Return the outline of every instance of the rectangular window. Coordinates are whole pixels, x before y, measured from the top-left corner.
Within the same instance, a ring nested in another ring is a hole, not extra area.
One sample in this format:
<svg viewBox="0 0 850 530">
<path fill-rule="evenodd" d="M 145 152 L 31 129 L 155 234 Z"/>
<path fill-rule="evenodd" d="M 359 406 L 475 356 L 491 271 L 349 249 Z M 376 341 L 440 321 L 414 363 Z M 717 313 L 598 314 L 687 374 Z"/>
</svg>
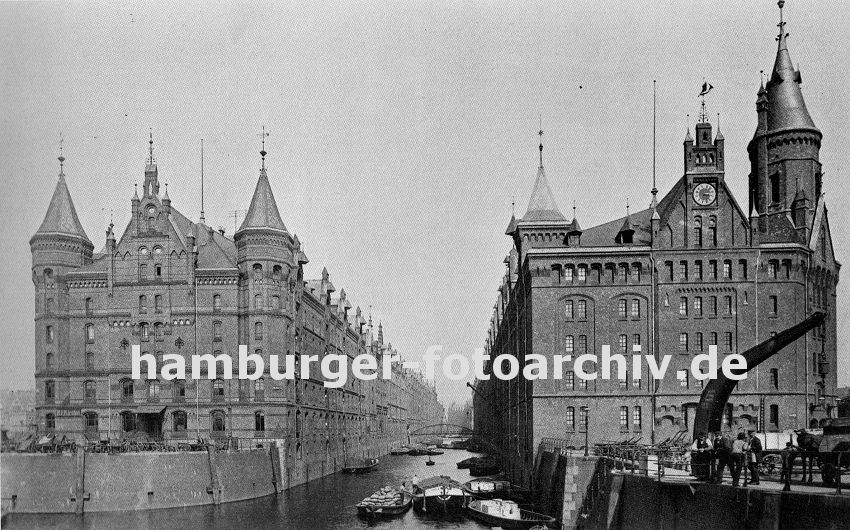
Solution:
<svg viewBox="0 0 850 530">
<path fill-rule="evenodd" d="M 588 407 L 584 406 L 580 408 L 579 428 L 581 432 L 586 432 L 588 425 Z"/>
<path fill-rule="evenodd" d="M 728 295 L 724 297 L 725 307 L 725 314 L 728 315 L 732 315 L 733 310 L 732 297 Z"/>
<path fill-rule="evenodd" d="M 587 316 L 586 300 L 578 300 L 577 303 L 577 318 L 580 320 L 586 320 Z"/>
<path fill-rule="evenodd" d="M 631 317 L 634 318 L 640 318 L 640 300 L 638 299 L 633 299 L 631 302 Z"/>
<path fill-rule="evenodd" d="M 717 261 L 713 260 L 709 261 L 708 275 L 708 279 L 711 280 L 716 280 L 717 278 Z"/>
<path fill-rule="evenodd" d="M 575 428 L 575 407 L 567 407 L 565 416 L 566 424 L 566 428 L 568 432 L 574 432 Z"/>
<path fill-rule="evenodd" d="M 587 348 L 587 336 L 585 335 L 579 335 L 578 340 L 578 344 L 577 348 L 579 354 L 584 354 L 588 353 Z"/>
<path fill-rule="evenodd" d="M 672 282 L 674 279 L 674 265 L 672 261 L 668 261 L 664 263 L 667 271 L 667 279 Z"/>
<path fill-rule="evenodd" d="M 680 278 L 683 280 L 688 280 L 688 262 L 684 260 L 680 262 Z"/>
<path fill-rule="evenodd" d="M 53 326 L 46 326 L 45 329 L 45 342 L 49 344 L 54 342 L 54 330 Z"/>
<path fill-rule="evenodd" d="M 579 378 L 579 389 L 582 390 L 588 390 L 588 380 L 583 378 Z"/>
<path fill-rule="evenodd" d="M 769 299 L 769 306 L 770 314 L 774 316 L 776 316 L 778 312 L 778 297 L 776 296 L 770 296 Z"/>
<path fill-rule="evenodd" d="M 702 297 L 695 297 L 694 300 L 694 310 L 695 316 L 700 317 L 703 315 L 702 301 Z"/>
<path fill-rule="evenodd" d="M 642 430 L 642 412 L 640 406 L 634 406 L 632 414 L 632 424 L 634 430 Z"/>
<path fill-rule="evenodd" d="M 688 339 L 688 334 L 686 333 L 680 333 L 680 338 L 679 342 L 680 350 L 683 353 L 687 353 L 689 348 Z"/>
<path fill-rule="evenodd" d="M 628 339 L 627 335 L 623 334 L 621 334 L 618 339 L 618 343 L 619 351 L 622 355 L 627 353 L 628 343 Z"/>
<path fill-rule="evenodd" d="M 695 342 L 694 346 L 696 351 L 702 351 L 703 349 L 703 333 L 699 332 L 698 331 L 695 335 Z"/>
<path fill-rule="evenodd" d="M 716 332 L 712 332 L 710 336 L 710 340 L 709 345 L 710 347 L 712 345 L 717 346 L 718 342 L 718 335 Z"/>
<path fill-rule="evenodd" d="M 564 270 L 564 278 L 566 282 L 572 282 L 573 280 L 573 274 L 574 270 L 573 267 L 566 267 Z"/>
<path fill-rule="evenodd" d="M 778 405 L 774 404 L 769 406 L 769 420 L 772 425 L 778 426 L 779 420 L 779 409 Z"/>
<path fill-rule="evenodd" d="M 625 299 L 622 299 L 618 300 L 618 317 L 621 319 L 625 319 L 627 316 L 627 302 Z"/>
<path fill-rule="evenodd" d="M 768 264 L 768 277 L 771 279 L 777 279 L 777 271 L 778 265 L 776 261 L 770 261 Z"/>
<path fill-rule="evenodd" d="M 216 341 L 221 341 L 222 339 L 222 335 L 221 322 L 213 322 L 213 340 Z"/>
<path fill-rule="evenodd" d="M 640 390 L 642 387 L 642 380 L 636 376 L 638 375 L 633 373 L 632 383 L 632 387 L 635 389 Z"/>
<path fill-rule="evenodd" d="M 568 354 L 572 354 L 574 351 L 574 338 L 572 335 L 568 335 L 565 339 L 565 352 Z"/>
<path fill-rule="evenodd" d="M 739 260 L 739 275 L 742 280 L 746 280 L 748 277 L 747 260 L 743 259 Z"/>
<path fill-rule="evenodd" d="M 578 281 L 583 282 L 585 282 L 587 277 L 587 267 L 585 266 L 579 266 L 578 269 Z"/>
<path fill-rule="evenodd" d="M 726 332 L 725 335 L 725 351 L 730 353 L 733 349 L 733 336 L 732 332 Z"/>
<path fill-rule="evenodd" d="M 703 278 L 703 265 L 702 261 L 696 261 L 694 265 L 694 276 L 696 280 L 702 280 Z"/>
<path fill-rule="evenodd" d="M 139 267 L 139 279 L 140 281 L 144 281 L 147 277 L 147 265 L 145 264 L 140 264 Z"/>
<path fill-rule="evenodd" d="M 632 270 L 632 278 L 635 283 L 639 283 L 641 279 L 641 265 L 639 264 L 634 264 L 631 270 Z"/>
<path fill-rule="evenodd" d="M 709 308 L 710 316 L 716 316 L 717 314 L 718 307 L 717 302 L 717 297 L 715 296 L 711 296 L 709 300 L 710 306 Z"/>
<path fill-rule="evenodd" d="M 724 260 L 723 265 L 723 277 L 726 279 L 731 279 L 732 277 L 732 265 L 731 260 Z"/>
<path fill-rule="evenodd" d="M 681 316 L 687 316 L 688 314 L 688 301 L 687 297 L 681 297 L 680 300 L 679 312 Z"/>
<path fill-rule="evenodd" d="M 139 298 L 139 312 L 142 313 L 146 313 L 147 307 L 147 297 L 144 295 L 140 295 Z"/>
<path fill-rule="evenodd" d="M 621 406 L 620 409 L 619 421 L 620 425 L 620 430 L 628 430 L 629 423 L 628 406 Z"/>
<path fill-rule="evenodd" d="M 641 343 L 641 335 L 639 334 L 633 334 L 632 337 L 632 344 L 635 345 L 640 345 Z"/>
<path fill-rule="evenodd" d="M 157 313 L 161 313 L 162 311 L 162 295 L 155 295 L 155 312 Z"/>
<path fill-rule="evenodd" d="M 567 390 L 575 390 L 575 375 L 573 371 L 568 371 L 565 375 L 565 386 Z"/>
<path fill-rule="evenodd" d="M 774 203 L 779 203 L 781 199 L 780 198 L 780 179 L 778 174 L 774 174 L 770 176 L 771 202 Z"/>
<path fill-rule="evenodd" d="M 681 388 L 689 388 L 688 370 L 677 370 L 677 379 L 679 383 Z"/>
<path fill-rule="evenodd" d="M 566 319 L 571 320 L 574 318 L 574 305 L 573 301 L 569 300 L 565 302 L 565 315 Z"/>
<path fill-rule="evenodd" d="M 627 370 L 626 377 L 622 379 L 619 379 L 619 388 L 622 390 L 627 390 L 628 388 L 628 372 Z"/>
<path fill-rule="evenodd" d="M 619 268 L 619 279 L 622 283 L 626 283 L 628 279 L 628 268 L 624 265 L 620 265 Z"/>
<path fill-rule="evenodd" d="M 771 384 L 774 390 L 778 390 L 779 388 L 779 373 L 778 369 L 775 368 L 770 370 L 771 382 Z"/>
</svg>

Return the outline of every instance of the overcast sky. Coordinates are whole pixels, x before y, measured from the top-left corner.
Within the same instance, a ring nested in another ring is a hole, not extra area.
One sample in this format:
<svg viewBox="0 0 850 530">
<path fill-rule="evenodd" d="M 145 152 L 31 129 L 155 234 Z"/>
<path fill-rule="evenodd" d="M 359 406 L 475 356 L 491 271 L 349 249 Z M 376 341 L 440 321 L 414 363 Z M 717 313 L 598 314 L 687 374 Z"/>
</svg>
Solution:
<svg viewBox="0 0 850 530">
<path fill-rule="evenodd" d="M 719 111 L 727 152 L 726 178 L 741 205 L 747 205 L 747 144 L 756 126 L 755 102 L 760 70 L 770 71 L 775 54 L 778 12 L 775 1 L 655 2 L 529 2 L 304 2 L 266 5 L 1 3 L 0 8 L 0 166 L 3 170 L 0 222 L 6 258 L 0 281 L 3 302 L 0 335 L 3 388 L 24 388 L 33 385 L 33 301 L 28 240 L 41 223 L 56 181 L 59 133 L 64 133 L 67 181 L 81 220 L 96 249 L 102 248 L 111 209 L 118 228 L 127 225 L 134 182 L 142 182 L 149 127 L 153 130 L 160 180 L 168 183 L 174 207 L 196 220 L 200 209 L 200 138 L 205 142 L 206 210 L 207 223 L 234 231 L 232 211 L 247 208 L 258 175 L 260 126 L 266 126 L 269 175 L 284 222 L 301 240 L 310 259 L 306 276 L 317 277 L 326 265 L 337 288 L 384 323 L 385 335 L 407 358 L 416 358 L 432 343 L 466 355 L 483 343 L 510 241 L 504 234 L 515 196 L 518 216 L 524 213 L 536 172 L 539 115 L 545 131 L 545 166 L 558 203 L 567 216 L 574 200 L 583 227 L 622 216 L 627 198 L 636 209 L 649 204 L 652 167 L 652 79 L 658 79 L 658 186 L 664 195 L 682 174 L 682 143 L 689 113 L 694 124 L 703 77 L 715 87 L 706 100 L 713 123 Z M 790 0 L 785 9 L 791 57 L 801 72 L 807 105 L 824 138 L 821 153 L 833 236 L 840 262 L 850 263 L 848 192 L 848 53 L 850 37 L 846 2 Z M 839 351 L 849 350 L 850 281 L 839 283 Z M 438 382 L 445 403 L 469 396 L 460 383 Z M 839 383 L 849 384 L 850 363 L 845 352 L 839 359 Z"/>
</svg>

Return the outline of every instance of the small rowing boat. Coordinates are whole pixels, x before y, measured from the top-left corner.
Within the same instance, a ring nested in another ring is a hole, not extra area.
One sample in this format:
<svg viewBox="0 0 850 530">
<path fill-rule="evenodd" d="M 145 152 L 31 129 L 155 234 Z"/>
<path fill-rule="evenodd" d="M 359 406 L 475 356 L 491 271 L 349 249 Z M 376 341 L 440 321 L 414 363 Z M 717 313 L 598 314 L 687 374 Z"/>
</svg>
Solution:
<svg viewBox="0 0 850 530">
<path fill-rule="evenodd" d="M 465 483 L 464 487 L 477 498 L 491 499 L 496 497 L 503 498 L 510 498 L 516 500 L 515 497 L 519 497 L 523 498 L 528 496 L 529 491 L 515 486 L 506 480 L 488 479 L 475 479 Z"/>
<path fill-rule="evenodd" d="M 386 517 L 400 515 L 409 510 L 412 505 L 413 497 L 409 492 L 388 487 L 384 487 L 363 500 L 356 505 L 359 514 L 371 517 L 385 516 Z"/>
<path fill-rule="evenodd" d="M 467 510 L 471 516 L 491 526 L 496 526 L 507 529 L 528 529 L 537 525 L 547 525 L 555 523 L 555 518 L 550 516 L 519 508 L 516 502 L 500 499 L 476 500 L 469 503 Z"/>
<path fill-rule="evenodd" d="M 348 463 L 343 467 L 342 472 L 351 474 L 360 473 L 367 473 L 371 471 L 379 464 L 379 460 L 375 458 L 367 458 L 362 460 Z"/>
</svg>

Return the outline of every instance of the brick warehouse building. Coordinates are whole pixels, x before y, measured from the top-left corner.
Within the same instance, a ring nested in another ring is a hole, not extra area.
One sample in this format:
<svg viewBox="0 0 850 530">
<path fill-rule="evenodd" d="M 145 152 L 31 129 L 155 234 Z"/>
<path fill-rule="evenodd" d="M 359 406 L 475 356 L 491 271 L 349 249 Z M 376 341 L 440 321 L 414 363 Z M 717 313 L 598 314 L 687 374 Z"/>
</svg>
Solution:
<svg viewBox="0 0 850 530">
<path fill-rule="evenodd" d="M 611 345 L 611 353 L 631 354 L 633 345 L 640 344 L 644 355 L 673 356 L 665 378 L 653 386 L 644 367 L 643 377 L 583 382 L 569 372 L 560 380 L 477 381 L 474 407 L 476 432 L 503 449 L 514 481 L 528 485 L 536 447 L 544 437 L 567 439 L 576 449 L 592 443 L 640 437 L 643 443 L 659 442 L 691 428 L 703 386 L 688 373 L 692 357 L 717 344 L 719 355 L 741 352 L 805 319 L 814 311 L 826 311 L 828 321 L 750 372 L 739 384 L 729 403 L 723 428 L 776 431 L 816 424 L 836 411 L 836 289 L 840 266 L 833 254 L 818 153 L 822 135 L 809 116 L 800 89 L 800 73 L 793 68 L 783 33 L 770 79 L 757 94 L 758 127 L 750 143 L 749 216 L 730 193 L 724 171 L 724 138 L 702 115 L 692 137 L 689 130 L 683 143 L 684 175 L 659 201 L 653 188 L 651 207 L 585 230 L 574 216 L 569 222 L 556 206 L 544 172 L 541 146 L 540 165 L 527 211 L 521 219 L 512 218 L 507 231 L 513 242 L 486 343 L 488 355 L 510 354 L 524 364 L 525 354 L 600 354 L 601 344 Z"/>
<path fill-rule="evenodd" d="M 104 249 L 96 253 L 78 218 L 62 170 L 42 225 L 31 239 L 35 301 L 37 414 L 40 431 L 94 439 L 119 439 L 141 431 L 151 438 L 186 439 L 227 437 L 274 438 L 286 442 L 292 455 L 314 463 L 360 454 L 380 454 L 393 444 L 407 441 L 408 430 L 441 421 L 444 412 L 433 387 L 420 376 L 394 366 L 392 380 L 360 381 L 348 373 L 348 383 L 341 389 L 324 389 L 316 363 L 310 380 L 274 381 L 268 375 L 257 381 L 191 379 L 189 355 L 229 353 L 235 360 L 240 343 L 265 359 L 267 375 L 269 354 L 323 355 L 334 352 L 352 357 L 367 352 L 377 356 L 393 347 L 384 343 L 382 326 L 374 335 L 370 316 L 368 323 L 343 290 L 336 290 L 326 269 L 319 280 L 304 280 L 302 267 L 308 262 L 297 236 L 287 230 L 278 211 L 266 171 L 264 150 L 262 168 L 246 217 L 232 238 L 205 225 L 202 211 L 199 223 L 192 222 L 173 207 L 166 188 L 161 195 L 152 138 L 142 188 L 132 197 L 132 218 L 119 239 L 109 225 Z M 165 353 L 182 354 L 187 358 L 187 381 L 143 381 L 130 379 L 130 352 L 132 344 L 160 359 Z"/>
</svg>

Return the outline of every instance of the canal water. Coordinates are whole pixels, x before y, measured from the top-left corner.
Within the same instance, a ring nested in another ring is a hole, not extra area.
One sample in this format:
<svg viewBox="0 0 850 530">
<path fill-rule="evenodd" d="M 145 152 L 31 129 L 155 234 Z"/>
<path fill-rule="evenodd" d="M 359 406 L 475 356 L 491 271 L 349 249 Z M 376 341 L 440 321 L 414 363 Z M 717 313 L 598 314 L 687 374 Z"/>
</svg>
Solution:
<svg viewBox="0 0 850 530">
<path fill-rule="evenodd" d="M 397 456 L 385 456 L 374 472 L 360 475 L 335 474 L 286 491 L 280 495 L 213 506 L 127 512 L 93 513 L 81 515 L 49 515 L 11 514 L 4 523 L 4 528 L 13 529 L 35 528 L 82 529 L 177 528 L 181 529 L 212 528 L 338 529 L 376 528 L 385 529 L 472 528 L 489 528 L 462 514 L 448 516 L 436 513 L 420 514 L 411 509 L 405 515 L 392 519 L 370 521 L 358 516 L 354 505 L 384 485 L 399 487 L 415 474 L 421 479 L 436 475 L 447 475 L 461 482 L 471 480 L 468 471 L 456 469 L 456 462 L 475 455 L 464 450 L 446 450 L 442 455 L 432 456 L 435 466 L 425 466 L 427 457 Z"/>
</svg>

